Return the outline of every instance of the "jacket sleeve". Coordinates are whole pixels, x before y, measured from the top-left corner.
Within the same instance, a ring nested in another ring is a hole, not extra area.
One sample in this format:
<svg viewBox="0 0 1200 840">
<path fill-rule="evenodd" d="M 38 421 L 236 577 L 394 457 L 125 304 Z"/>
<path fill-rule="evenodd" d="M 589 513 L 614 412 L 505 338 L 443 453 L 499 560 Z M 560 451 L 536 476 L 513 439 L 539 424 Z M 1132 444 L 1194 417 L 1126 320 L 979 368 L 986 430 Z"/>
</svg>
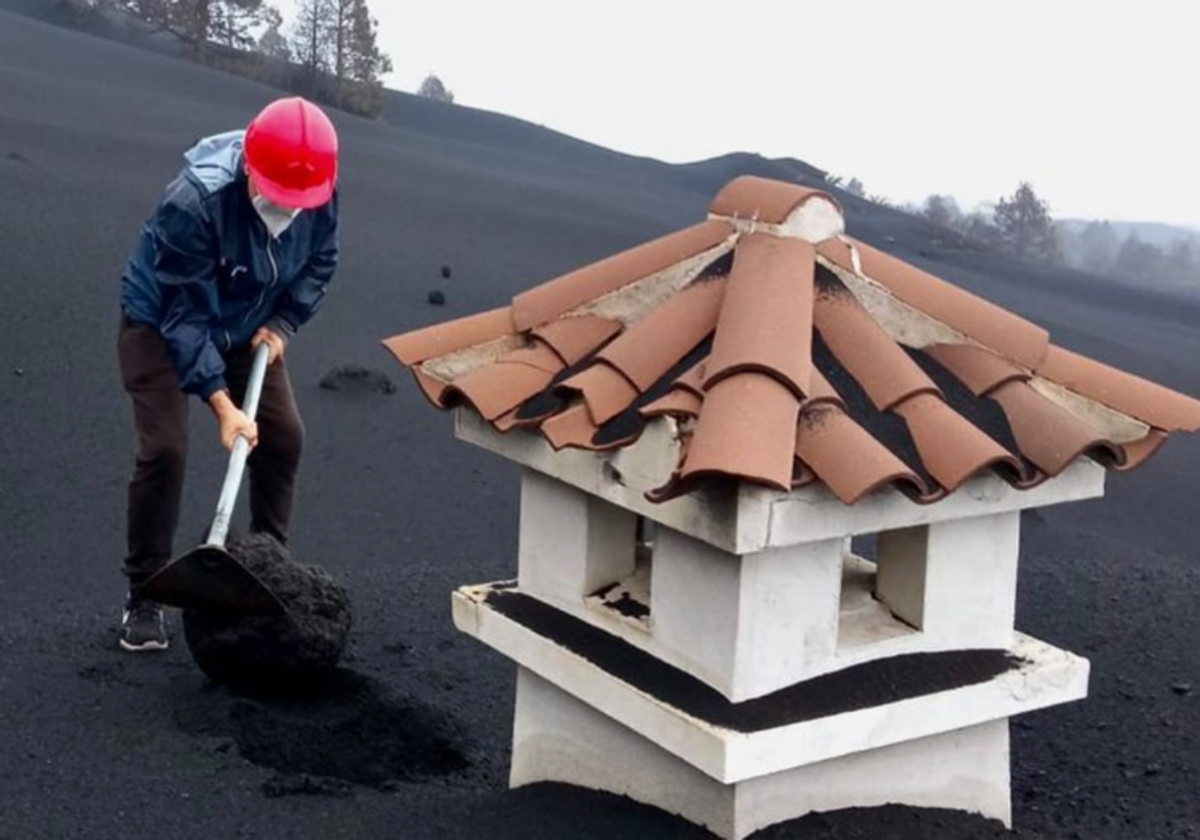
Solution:
<svg viewBox="0 0 1200 840">
<path fill-rule="evenodd" d="M 160 328 L 183 391 L 206 400 L 215 392 L 227 388 L 224 378 L 225 364 L 211 337 L 211 325 L 217 321 L 219 306 L 216 278 L 216 242 L 212 221 L 193 186 L 181 179 L 169 188 L 154 218 L 152 227 L 155 249 L 155 275 L 162 293 L 164 312 Z"/>
<path fill-rule="evenodd" d="M 329 203 L 318 211 L 321 215 L 314 227 L 314 236 L 311 255 L 297 278 L 287 290 L 280 296 L 268 325 L 290 337 L 318 311 L 337 266 L 338 256 L 338 198 L 336 190 Z"/>
</svg>

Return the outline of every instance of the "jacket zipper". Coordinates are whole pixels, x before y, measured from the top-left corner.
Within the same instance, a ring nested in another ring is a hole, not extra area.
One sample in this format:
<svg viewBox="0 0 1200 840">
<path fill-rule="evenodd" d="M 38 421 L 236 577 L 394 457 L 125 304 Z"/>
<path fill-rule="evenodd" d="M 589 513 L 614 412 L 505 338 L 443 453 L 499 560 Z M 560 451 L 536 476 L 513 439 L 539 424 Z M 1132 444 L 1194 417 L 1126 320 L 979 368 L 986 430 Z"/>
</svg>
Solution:
<svg viewBox="0 0 1200 840">
<path fill-rule="evenodd" d="M 243 320 L 243 323 L 248 322 L 250 318 L 261 305 L 265 299 L 266 294 L 278 283 L 278 266 L 272 250 L 271 244 L 272 238 L 268 232 L 266 247 L 268 258 L 272 268 L 272 278 L 270 282 L 260 295 L 254 306 L 247 313 Z"/>
</svg>

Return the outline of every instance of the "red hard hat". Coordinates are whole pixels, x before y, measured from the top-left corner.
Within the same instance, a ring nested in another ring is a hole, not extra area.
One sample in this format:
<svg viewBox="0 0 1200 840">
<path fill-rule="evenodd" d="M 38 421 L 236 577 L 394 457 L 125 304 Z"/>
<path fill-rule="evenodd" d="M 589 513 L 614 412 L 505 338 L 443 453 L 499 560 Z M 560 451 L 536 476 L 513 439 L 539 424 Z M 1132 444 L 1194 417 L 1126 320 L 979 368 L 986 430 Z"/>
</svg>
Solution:
<svg viewBox="0 0 1200 840">
<path fill-rule="evenodd" d="M 337 173 L 338 139 L 334 125 L 320 108 L 300 97 L 278 99 L 268 105 L 252 120 L 245 134 L 244 146 L 245 160 L 256 187 L 270 202 L 287 208 L 311 209 L 324 204 L 330 199 L 335 186 Z"/>
</svg>

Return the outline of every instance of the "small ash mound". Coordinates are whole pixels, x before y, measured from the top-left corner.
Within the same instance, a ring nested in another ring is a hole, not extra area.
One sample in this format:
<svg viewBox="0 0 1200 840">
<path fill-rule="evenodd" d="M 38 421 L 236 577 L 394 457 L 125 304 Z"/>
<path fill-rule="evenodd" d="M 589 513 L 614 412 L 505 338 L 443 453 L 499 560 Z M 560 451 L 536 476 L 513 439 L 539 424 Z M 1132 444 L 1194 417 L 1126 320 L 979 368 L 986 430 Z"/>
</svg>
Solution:
<svg viewBox="0 0 1200 840">
<path fill-rule="evenodd" d="M 295 562 L 285 548 L 270 536 L 259 534 L 230 540 L 228 551 L 275 594 L 287 611 L 285 615 L 245 616 L 216 611 L 184 610 L 183 618 L 185 637 L 196 664 L 211 680 L 237 691 L 257 695 L 279 695 L 312 689 L 335 668 L 346 646 L 352 622 L 351 606 L 345 589 L 320 568 Z"/>
<path fill-rule="evenodd" d="M 446 297 L 443 291 L 437 290 L 430 290 L 427 295 L 427 300 L 431 305 L 442 306 L 446 304 Z"/>
<path fill-rule="evenodd" d="M 356 393 L 373 393 L 387 395 L 395 393 L 397 389 L 392 379 L 381 371 L 352 364 L 342 364 L 332 368 L 319 380 L 319 387 L 326 390 Z"/>
<path fill-rule="evenodd" d="M 391 783 L 446 776 L 466 769 L 470 764 L 458 745 L 464 743 L 464 735 L 451 717 L 412 698 L 394 695 L 381 683 L 341 669 L 328 676 L 320 695 L 272 702 L 238 701 L 229 711 L 233 738 L 241 755 L 254 764 L 279 771 L 287 779 L 330 778 L 367 786 L 386 787 Z M 317 791 L 288 789 L 287 793 L 309 793 Z"/>
</svg>

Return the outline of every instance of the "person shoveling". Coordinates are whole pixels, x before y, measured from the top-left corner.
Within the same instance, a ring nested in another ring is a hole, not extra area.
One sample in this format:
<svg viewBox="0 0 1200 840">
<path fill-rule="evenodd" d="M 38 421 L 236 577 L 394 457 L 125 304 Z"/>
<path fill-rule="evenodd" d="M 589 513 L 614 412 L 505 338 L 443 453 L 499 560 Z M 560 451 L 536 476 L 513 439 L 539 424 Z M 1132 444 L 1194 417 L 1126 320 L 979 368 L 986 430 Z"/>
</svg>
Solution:
<svg viewBox="0 0 1200 840">
<path fill-rule="evenodd" d="M 320 108 L 298 97 L 269 103 L 245 129 L 203 138 L 185 153 L 186 166 L 166 189 L 122 275 L 119 358 L 123 384 L 132 401 L 138 448 L 128 496 L 128 551 L 123 565 L 129 582 L 119 637 L 119 646 L 128 651 L 164 650 L 169 644 L 162 603 L 184 607 L 185 632 L 198 663 L 212 676 L 246 652 L 242 637 L 268 632 L 279 641 L 274 661 L 287 662 L 297 634 L 308 636 L 313 611 L 338 614 L 319 634 L 321 650 L 344 646 L 350 612 L 344 591 L 319 570 L 292 562 L 286 548 L 304 432 L 283 358 L 287 342 L 318 310 L 337 264 L 337 133 Z M 188 395 L 200 396 L 217 418 L 221 443 L 231 452 L 230 469 L 207 544 L 171 561 L 188 454 Z M 223 541 L 244 465 L 249 467 L 251 537 L 225 547 Z M 332 656 L 325 651 L 310 658 L 325 668 Z"/>
</svg>

